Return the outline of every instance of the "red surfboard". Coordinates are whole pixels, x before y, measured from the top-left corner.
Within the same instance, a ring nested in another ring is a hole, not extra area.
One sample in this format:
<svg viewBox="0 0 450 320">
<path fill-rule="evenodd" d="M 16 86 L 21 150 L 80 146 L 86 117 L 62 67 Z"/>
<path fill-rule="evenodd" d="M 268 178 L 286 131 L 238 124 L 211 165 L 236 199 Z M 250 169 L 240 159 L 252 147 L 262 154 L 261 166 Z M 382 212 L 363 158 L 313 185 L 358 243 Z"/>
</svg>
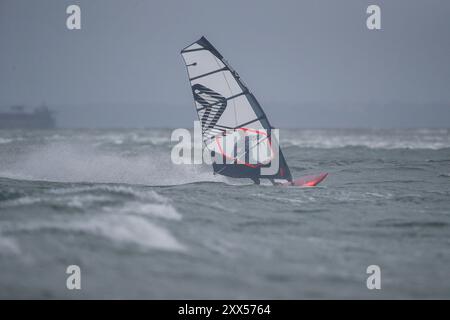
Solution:
<svg viewBox="0 0 450 320">
<path fill-rule="evenodd" d="M 327 177 L 328 173 L 322 173 L 318 175 L 312 175 L 301 177 L 296 179 L 291 182 L 289 182 L 281 184 L 283 186 L 295 186 L 310 187 L 318 185 L 321 182 Z"/>
</svg>

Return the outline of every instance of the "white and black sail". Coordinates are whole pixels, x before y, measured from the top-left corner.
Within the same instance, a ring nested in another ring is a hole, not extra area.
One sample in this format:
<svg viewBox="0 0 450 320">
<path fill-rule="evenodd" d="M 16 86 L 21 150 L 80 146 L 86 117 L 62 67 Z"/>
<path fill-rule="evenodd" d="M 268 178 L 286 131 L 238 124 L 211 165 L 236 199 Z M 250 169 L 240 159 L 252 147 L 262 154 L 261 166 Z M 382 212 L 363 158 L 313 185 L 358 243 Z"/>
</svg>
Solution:
<svg viewBox="0 0 450 320">
<path fill-rule="evenodd" d="M 256 99 L 236 72 L 206 38 L 202 38 L 183 49 L 181 53 L 187 68 L 196 108 L 202 129 L 204 146 L 214 153 L 219 153 L 225 158 L 231 157 L 232 161 L 225 164 L 213 164 L 214 172 L 225 176 L 256 179 L 263 178 L 292 180 L 292 176 L 282 153 L 278 147 L 278 143 L 274 143 L 275 137 L 272 133 L 272 128 L 264 112 Z M 278 152 L 269 152 L 264 155 L 259 154 L 256 161 L 249 161 L 251 150 L 255 145 L 255 140 L 258 147 L 265 146 L 270 147 L 277 145 Z M 245 136 L 245 148 L 242 153 L 228 144 L 233 139 L 223 139 L 232 135 L 239 136 Z M 274 156 L 278 157 L 277 161 L 279 165 L 277 172 L 271 175 L 261 175 L 261 167 L 269 166 Z M 253 144 L 248 141 L 253 139 Z"/>
</svg>

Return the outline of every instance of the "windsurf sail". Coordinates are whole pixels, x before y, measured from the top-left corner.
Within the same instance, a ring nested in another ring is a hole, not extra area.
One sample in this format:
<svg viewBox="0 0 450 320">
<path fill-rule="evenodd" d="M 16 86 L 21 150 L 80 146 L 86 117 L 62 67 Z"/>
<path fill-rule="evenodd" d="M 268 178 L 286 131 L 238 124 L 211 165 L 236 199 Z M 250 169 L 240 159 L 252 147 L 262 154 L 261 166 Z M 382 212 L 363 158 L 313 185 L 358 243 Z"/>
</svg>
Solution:
<svg viewBox="0 0 450 320">
<path fill-rule="evenodd" d="M 224 159 L 223 163 L 213 163 L 214 173 L 232 177 L 257 179 L 261 178 L 280 179 L 292 181 L 291 173 L 276 139 L 266 115 L 255 97 L 237 73 L 210 42 L 203 37 L 180 51 L 187 69 L 194 99 L 195 106 L 202 129 L 203 145 L 215 156 L 219 155 Z M 262 175 L 262 168 L 268 168 L 273 163 L 278 163 L 278 169 L 269 175 Z M 236 142 L 245 139 L 238 149 Z M 258 153 L 251 152 L 258 148 Z M 264 149 L 267 152 L 259 152 Z"/>
</svg>

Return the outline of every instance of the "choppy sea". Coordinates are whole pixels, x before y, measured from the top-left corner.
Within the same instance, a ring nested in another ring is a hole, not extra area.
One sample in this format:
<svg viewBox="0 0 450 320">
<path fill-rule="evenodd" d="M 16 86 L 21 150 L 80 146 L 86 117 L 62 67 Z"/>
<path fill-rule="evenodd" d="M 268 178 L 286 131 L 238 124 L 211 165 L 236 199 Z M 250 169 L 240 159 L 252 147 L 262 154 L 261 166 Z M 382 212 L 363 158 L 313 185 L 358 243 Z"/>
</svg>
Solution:
<svg viewBox="0 0 450 320">
<path fill-rule="evenodd" d="M 281 145 L 294 177 L 320 172 L 329 172 L 329 177 L 318 187 L 310 188 L 258 186 L 242 181 L 212 175 L 211 168 L 205 165 L 174 165 L 170 160 L 171 130 L 159 129 L 137 130 L 59 130 L 46 131 L 0 131 L 0 298 L 225 298 L 374 298 L 450 298 L 450 129 L 368 130 L 310 130 L 290 129 L 281 131 Z M 66 267 L 77 264 L 81 270 L 81 290 L 67 290 Z M 381 271 L 381 290 L 369 290 L 366 285 L 368 265 L 378 265 Z"/>
</svg>

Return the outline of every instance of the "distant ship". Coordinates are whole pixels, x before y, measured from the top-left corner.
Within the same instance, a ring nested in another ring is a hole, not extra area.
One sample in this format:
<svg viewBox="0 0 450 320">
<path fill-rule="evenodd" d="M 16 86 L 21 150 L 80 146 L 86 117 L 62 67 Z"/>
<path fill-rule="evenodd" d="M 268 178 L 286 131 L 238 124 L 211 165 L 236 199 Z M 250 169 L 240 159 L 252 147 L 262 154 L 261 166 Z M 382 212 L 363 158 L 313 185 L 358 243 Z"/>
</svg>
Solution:
<svg viewBox="0 0 450 320">
<path fill-rule="evenodd" d="M 55 121 L 53 117 L 52 113 L 47 107 L 43 106 L 36 108 L 31 111 L 27 111 L 23 106 L 13 106 L 8 110 L 4 111 L 0 111 L 0 129 L 48 129 L 55 128 Z"/>
</svg>

